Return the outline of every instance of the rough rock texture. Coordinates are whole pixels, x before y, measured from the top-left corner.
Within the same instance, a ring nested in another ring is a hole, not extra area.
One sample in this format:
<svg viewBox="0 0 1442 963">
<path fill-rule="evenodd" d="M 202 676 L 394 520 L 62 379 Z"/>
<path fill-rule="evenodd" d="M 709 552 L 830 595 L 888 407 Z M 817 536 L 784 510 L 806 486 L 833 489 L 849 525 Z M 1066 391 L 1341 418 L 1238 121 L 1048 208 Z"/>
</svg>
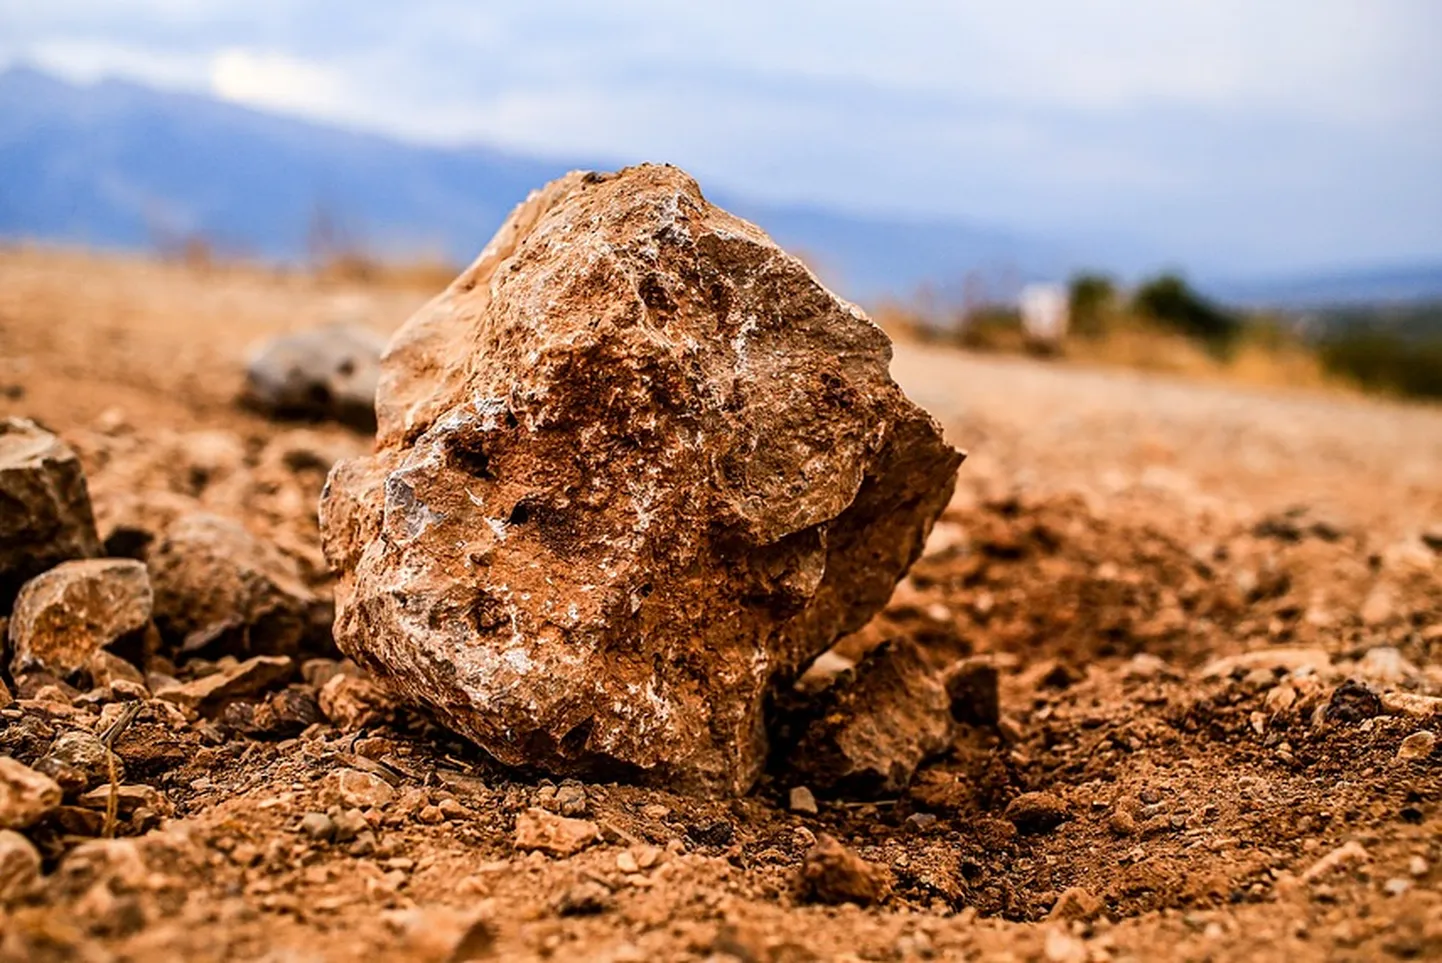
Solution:
<svg viewBox="0 0 1442 963">
<path fill-rule="evenodd" d="M 767 749 L 761 711 L 766 694 L 882 607 L 949 497 L 961 456 L 944 444 L 935 421 L 907 400 L 889 376 L 890 342 L 858 309 L 838 299 L 756 228 L 706 203 L 692 179 L 674 168 L 644 166 L 609 175 L 573 173 L 536 193 L 514 212 L 474 265 L 399 331 L 382 361 L 377 454 L 335 467 L 321 506 L 327 557 L 338 572 L 336 639 L 341 648 L 404 696 L 423 702 L 502 761 L 567 773 L 602 773 L 719 792 L 744 791 L 760 770 Z"/>
<path fill-rule="evenodd" d="M 41 860 L 39 853 L 26 837 L 12 830 L 0 830 L 0 906 L 23 898 L 36 889 L 40 878 Z"/>
<path fill-rule="evenodd" d="M 136 656 L 152 613 L 152 594 L 145 565 L 129 559 L 89 559 L 65 562 L 27 582 L 17 596 L 8 631 L 11 650 L 11 669 L 14 674 L 37 669 L 68 679 L 87 669 L 93 656 L 104 648 L 133 646 Z"/>
<path fill-rule="evenodd" d="M 154 594 L 154 619 L 164 638 L 187 652 L 213 650 L 243 654 L 296 654 L 310 627 L 310 609 L 316 600 L 289 559 L 253 536 L 238 522 L 205 513 L 195 513 L 177 518 L 147 554 Z"/>
<path fill-rule="evenodd" d="M 64 560 L 100 555 L 100 544 L 82 468 L 74 452 L 50 432 L 23 418 L 0 419 L 0 612 L 8 611 L 22 583 Z"/>
<path fill-rule="evenodd" d="M 897 639 L 875 649 L 856 667 L 855 679 L 841 682 L 820 697 L 787 760 L 790 776 L 821 792 L 863 797 L 894 794 L 906 788 L 919 764 L 947 748 L 954 729 L 950 697 L 939 673 L 930 665 L 921 649 L 909 640 Z"/>
<path fill-rule="evenodd" d="M 179 683 L 156 690 L 156 697 L 183 707 L 203 712 L 212 710 L 229 700 L 253 694 L 293 675 L 294 665 L 291 659 L 283 656 L 256 656 L 238 663 L 231 657 L 223 658 L 214 672 L 187 683 Z"/>
<path fill-rule="evenodd" d="M 384 339 L 370 330 L 346 324 L 335 324 L 276 337 L 256 348 L 247 366 L 241 403 L 275 417 L 335 420 L 367 432 L 375 428 L 375 394 Z"/>
<path fill-rule="evenodd" d="M 861 906 L 868 906 L 885 900 L 890 888 L 889 874 L 884 866 L 868 862 L 829 834 L 821 834 L 806 856 L 800 871 L 799 886 L 802 900 L 828 904 L 854 903 Z"/>
<path fill-rule="evenodd" d="M 62 801 L 62 789 L 54 780 L 8 756 L 0 756 L 0 829 L 26 829 Z"/>
</svg>

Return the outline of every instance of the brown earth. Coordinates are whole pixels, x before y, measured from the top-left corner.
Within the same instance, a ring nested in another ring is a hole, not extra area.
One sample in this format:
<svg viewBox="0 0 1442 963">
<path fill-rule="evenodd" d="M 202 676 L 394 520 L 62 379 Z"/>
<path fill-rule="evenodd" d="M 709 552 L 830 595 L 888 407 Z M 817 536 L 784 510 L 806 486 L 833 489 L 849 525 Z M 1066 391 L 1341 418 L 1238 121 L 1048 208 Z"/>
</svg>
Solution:
<svg viewBox="0 0 1442 963">
<path fill-rule="evenodd" d="M 419 714 L 367 703 L 364 684 L 330 683 L 316 710 L 317 687 L 343 666 L 312 661 L 305 680 L 208 717 L 147 700 L 114 741 L 128 783 L 160 790 L 120 808 L 121 841 L 82 842 L 98 820 L 74 812 L 28 831 L 47 859 L 39 891 L 0 908 L 0 959 L 535 959 L 777 961 L 825 959 L 1194 960 L 1442 958 L 1442 752 L 1398 758 L 1403 738 L 1442 722 L 1442 411 L 1335 395 L 1253 391 L 899 344 L 892 368 L 900 383 L 971 453 L 945 518 L 884 615 L 842 646 L 853 653 L 899 635 L 925 646 L 989 656 L 1002 670 L 1000 723 L 969 729 L 901 795 L 865 803 L 823 799 L 816 816 L 788 811 L 788 773 L 773 771 L 748 798 L 714 802 L 620 785 L 561 783 L 502 770 Z M 344 317 L 391 331 L 428 292 L 363 288 L 240 267 L 196 269 L 72 253 L 0 251 L 0 414 L 32 417 L 63 436 L 84 460 L 103 535 L 135 517 L 197 505 L 238 520 L 293 559 L 320 598 L 330 589 L 317 544 L 313 509 L 328 464 L 369 444 L 343 428 L 275 424 L 234 407 L 246 350 L 255 339 Z M 101 729 L 118 714 L 79 694 L 23 690 L 0 714 L 0 751 L 31 763 L 65 729 Z M 824 833 L 874 865 L 844 886 L 825 876 L 850 857 L 826 841 L 804 872 L 805 855 Z M 595 826 L 552 823 L 548 810 Z"/>
</svg>

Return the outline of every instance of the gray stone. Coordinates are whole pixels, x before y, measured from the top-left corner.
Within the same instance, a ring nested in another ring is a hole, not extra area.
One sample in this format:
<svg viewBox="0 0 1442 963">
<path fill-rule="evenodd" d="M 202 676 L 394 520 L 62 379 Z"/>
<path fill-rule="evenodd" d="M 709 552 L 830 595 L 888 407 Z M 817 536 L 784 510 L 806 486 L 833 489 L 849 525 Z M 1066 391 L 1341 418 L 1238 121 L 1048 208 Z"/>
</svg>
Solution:
<svg viewBox="0 0 1442 963">
<path fill-rule="evenodd" d="M 384 338 L 370 330 L 346 324 L 334 324 L 275 337 L 254 350 L 246 370 L 246 380 L 241 399 L 243 404 L 273 417 L 337 421 L 367 432 L 375 429 L 374 404 Z"/>
</svg>

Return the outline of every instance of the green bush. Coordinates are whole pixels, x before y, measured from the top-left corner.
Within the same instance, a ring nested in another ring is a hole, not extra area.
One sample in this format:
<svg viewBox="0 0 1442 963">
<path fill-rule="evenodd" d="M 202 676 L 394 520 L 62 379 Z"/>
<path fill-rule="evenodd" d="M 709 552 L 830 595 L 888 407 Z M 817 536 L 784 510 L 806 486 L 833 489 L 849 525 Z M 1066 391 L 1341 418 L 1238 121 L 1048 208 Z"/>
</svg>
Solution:
<svg viewBox="0 0 1442 963">
<path fill-rule="evenodd" d="M 1178 274 L 1163 274 L 1141 285 L 1133 295 L 1133 309 L 1158 324 L 1203 341 L 1215 352 L 1223 354 L 1230 351 L 1242 329 L 1241 320 L 1195 292 Z"/>
<path fill-rule="evenodd" d="M 1111 277 L 1095 273 L 1079 273 L 1071 278 L 1069 285 L 1069 331 L 1084 337 L 1098 337 L 1106 333 L 1109 317 L 1113 310 L 1116 298 L 1116 289 Z"/>
<path fill-rule="evenodd" d="M 1320 346 L 1322 362 L 1331 372 L 1353 379 L 1366 388 L 1419 397 L 1442 398 L 1442 339 L 1414 340 L 1386 330 L 1358 327 L 1345 330 L 1326 339 Z"/>
</svg>

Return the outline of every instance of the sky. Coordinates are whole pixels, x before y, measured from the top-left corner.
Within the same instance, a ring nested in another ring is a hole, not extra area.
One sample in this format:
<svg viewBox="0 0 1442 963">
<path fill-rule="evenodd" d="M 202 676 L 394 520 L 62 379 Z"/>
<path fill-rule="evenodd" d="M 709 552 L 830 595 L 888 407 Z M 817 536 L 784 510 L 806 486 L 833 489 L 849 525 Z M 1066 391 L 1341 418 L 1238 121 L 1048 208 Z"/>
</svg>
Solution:
<svg viewBox="0 0 1442 963">
<path fill-rule="evenodd" d="M 930 219 L 960 218 L 1046 237 L 1107 237 L 1145 246 L 1177 261 L 1232 273 L 1442 260 L 1442 2 L 1433 0 L 904 0 L 860 4 L 839 0 L 528 0 L 523 4 L 443 0 L 0 0 L 0 64 L 24 61 L 80 81 L 116 76 L 429 143 L 479 143 L 565 159 L 676 162 L 708 185 L 764 200 Z"/>
</svg>

